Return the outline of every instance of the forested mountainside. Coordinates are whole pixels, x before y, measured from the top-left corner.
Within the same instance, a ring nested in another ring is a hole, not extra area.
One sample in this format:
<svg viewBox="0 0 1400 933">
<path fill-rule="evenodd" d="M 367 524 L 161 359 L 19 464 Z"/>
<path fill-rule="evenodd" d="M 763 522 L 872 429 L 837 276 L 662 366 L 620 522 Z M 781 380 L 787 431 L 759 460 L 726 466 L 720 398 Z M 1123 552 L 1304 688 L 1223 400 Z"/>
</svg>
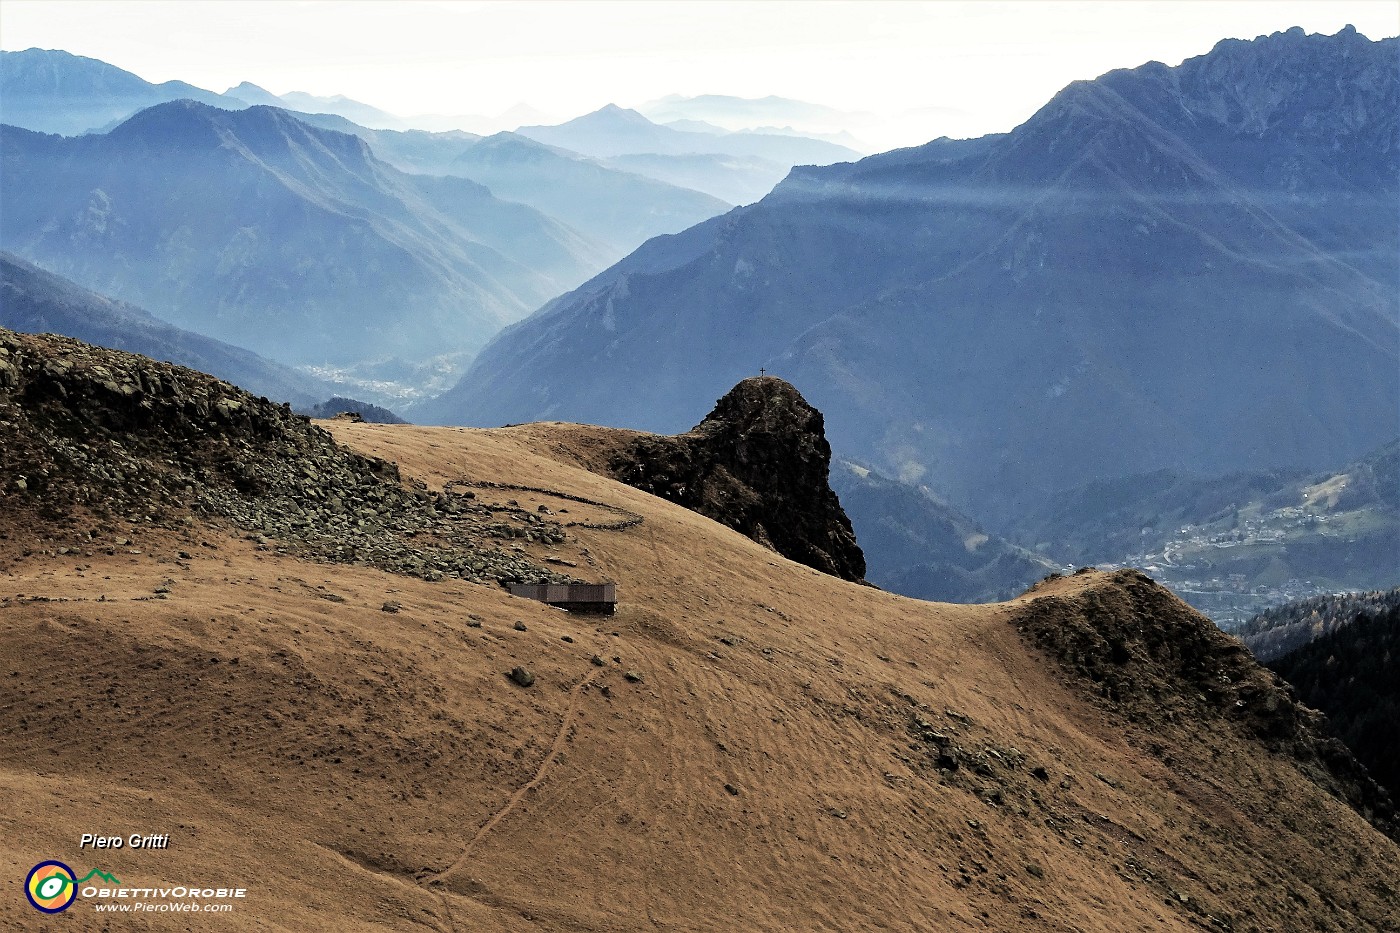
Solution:
<svg viewBox="0 0 1400 933">
<path fill-rule="evenodd" d="M 1360 602 L 1351 621 L 1334 627 L 1291 652 L 1269 660 L 1269 666 L 1297 689 L 1300 700 L 1326 714 L 1332 728 L 1374 778 L 1394 795 L 1400 787 L 1400 597 L 1393 591 L 1379 599 Z"/>
<path fill-rule="evenodd" d="M 1361 616 L 1383 615 L 1400 605 L 1400 586 L 1387 590 L 1323 595 L 1272 607 L 1253 618 L 1235 633 L 1261 661 L 1267 663 L 1297 651 L 1303 647 L 1350 624 Z"/>
</svg>

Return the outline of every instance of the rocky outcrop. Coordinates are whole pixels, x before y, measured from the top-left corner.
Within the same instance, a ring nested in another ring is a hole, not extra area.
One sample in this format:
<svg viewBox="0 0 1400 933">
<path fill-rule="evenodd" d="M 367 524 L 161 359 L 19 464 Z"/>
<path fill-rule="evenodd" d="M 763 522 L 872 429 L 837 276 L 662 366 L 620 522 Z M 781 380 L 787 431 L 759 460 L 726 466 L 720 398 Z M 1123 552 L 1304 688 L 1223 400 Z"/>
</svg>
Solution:
<svg viewBox="0 0 1400 933">
<path fill-rule="evenodd" d="M 829 482 L 831 451 L 825 436 L 823 417 L 792 385 L 776 377 L 762 376 L 743 380 L 719 401 L 713 411 L 691 431 L 677 436 L 646 436 L 633 440 L 609 462 L 610 473 L 618 480 L 716 520 L 791 559 L 846 580 L 862 581 L 866 564 L 849 520 Z"/>
<path fill-rule="evenodd" d="M 1400 842 L 1400 821 L 1388 792 L 1375 782 L 1343 743 L 1331 735 L 1323 715 L 1301 704 L 1293 687 L 1255 661 L 1243 644 L 1139 571 L 1124 570 L 1108 575 L 1086 569 L 1078 573 L 1094 575 L 1089 587 L 1058 595 L 1056 575 L 1037 585 L 1027 595 L 1043 594 L 1014 617 L 1019 631 L 1060 663 L 1073 681 L 1107 701 L 1110 708 L 1134 722 L 1149 725 L 1162 741 L 1158 751 L 1171 766 L 1173 742 L 1197 742 L 1202 724 L 1215 728 L 1231 727 L 1277 754 L 1288 755 L 1307 778 L 1348 804 L 1387 836 Z"/>
<path fill-rule="evenodd" d="M 482 504 L 469 494 L 438 494 L 402 485 L 396 465 L 352 452 L 288 407 L 258 398 L 203 373 L 51 335 L 23 335 L 0 329 L 0 516 L 18 524 L 30 516 L 47 523 L 79 525 L 124 517 L 178 529 L 196 518 L 231 523 L 262 544 L 315 559 L 363 564 L 431 579 L 453 577 L 479 582 L 567 582 L 569 578 L 539 568 L 503 542 L 517 540 L 556 543 L 564 539 L 563 527 L 533 514 Z"/>
</svg>

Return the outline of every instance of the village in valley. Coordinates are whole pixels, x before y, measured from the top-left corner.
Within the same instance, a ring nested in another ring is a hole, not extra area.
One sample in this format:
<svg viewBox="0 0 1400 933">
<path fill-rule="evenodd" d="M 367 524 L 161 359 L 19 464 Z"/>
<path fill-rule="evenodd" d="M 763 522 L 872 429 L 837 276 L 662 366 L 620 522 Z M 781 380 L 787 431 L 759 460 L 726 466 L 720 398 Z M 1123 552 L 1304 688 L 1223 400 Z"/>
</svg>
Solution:
<svg viewBox="0 0 1400 933">
<path fill-rule="evenodd" d="M 1136 567 L 1155 577 L 1227 631 L 1232 631 L 1269 606 L 1337 591 L 1339 586 L 1325 578 L 1305 579 L 1291 574 L 1287 556 L 1290 543 L 1347 543 L 1366 531 L 1379 518 L 1367 510 L 1329 514 L 1310 505 L 1249 512 L 1242 510 L 1210 523 L 1181 525 L 1166 538 L 1157 538 L 1150 549 L 1127 556 L 1123 561 L 1099 564 L 1104 569 Z"/>
</svg>

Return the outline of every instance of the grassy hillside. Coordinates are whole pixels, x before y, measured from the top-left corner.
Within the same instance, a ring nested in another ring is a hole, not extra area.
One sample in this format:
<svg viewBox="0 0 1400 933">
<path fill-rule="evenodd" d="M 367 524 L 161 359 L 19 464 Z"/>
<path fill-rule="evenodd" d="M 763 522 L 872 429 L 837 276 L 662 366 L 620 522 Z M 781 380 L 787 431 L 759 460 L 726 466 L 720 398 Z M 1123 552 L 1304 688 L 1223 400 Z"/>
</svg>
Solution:
<svg viewBox="0 0 1400 933">
<path fill-rule="evenodd" d="M 251 470 L 211 460 L 193 501 L 262 501 L 238 484 L 289 483 L 315 504 L 304 518 L 251 532 L 242 513 L 183 506 L 181 483 L 163 481 L 157 509 L 133 483 L 105 514 L 43 490 L 86 488 L 117 469 L 173 480 L 187 465 L 162 445 L 161 421 L 104 422 L 104 442 L 21 483 L 7 470 L 0 498 L 0 865 L 14 879 L 46 857 L 109 872 L 132 888 L 170 882 L 244 885 L 249 896 L 218 922 L 222 929 L 723 930 L 1269 930 L 1384 931 L 1400 909 L 1399 852 L 1387 808 L 1358 782 L 1349 754 L 1320 740 L 1312 720 L 1231 640 L 1152 582 L 1132 572 L 1054 578 L 1007 604 L 962 607 L 904 599 L 804 567 L 707 518 L 587 470 L 599 429 L 547 424 L 489 431 L 328 422 L 339 448 L 301 422 L 243 404 L 233 391 L 181 375 L 224 414 L 205 442 L 269 447 Z M 577 616 L 510 595 L 462 563 L 439 571 L 376 558 L 369 528 L 431 555 L 456 534 L 463 554 L 618 584 L 617 616 Z M 0 450 L 37 442 L 28 425 L 62 426 L 77 372 L 119 385 L 129 357 L 63 366 L 62 343 L 52 357 L 0 357 Z M 92 830 L 170 832 L 170 850 L 78 850 L 79 835 Z M 34 928 L 38 915 L 18 896 L 0 899 L 0 927 Z M 192 918 L 166 913 L 141 918 L 148 930 L 189 929 Z M 312 532 L 338 529 L 347 548 L 305 549 Z M 66 919 L 93 925 L 93 903 L 80 898 Z M 507 676 L 518 666 L 534 676 L 527 688 Z M 21 339 L 23 355 L 42 352 L 40 338 Z"/>
</svg>

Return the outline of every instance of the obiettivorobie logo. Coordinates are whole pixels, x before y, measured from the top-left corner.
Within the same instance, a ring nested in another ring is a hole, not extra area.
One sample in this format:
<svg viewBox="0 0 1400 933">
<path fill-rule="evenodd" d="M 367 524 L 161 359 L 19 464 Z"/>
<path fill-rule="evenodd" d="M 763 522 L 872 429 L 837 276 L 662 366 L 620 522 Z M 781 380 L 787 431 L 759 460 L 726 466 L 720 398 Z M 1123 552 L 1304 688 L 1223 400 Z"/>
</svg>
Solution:
<svg viewBox="0 0 1400 933">
<path fill-rule="evenodd" d="M 109 873 L 94 868 L 79 880 L 72 869 L 64 863 L 54 860 L 49 860 L 40 863 L 32 868 L 26 877 L 25 886 L 26 897 L 34 908 L 42 912 L 52 914 L 64 911 L 76 900 L 79 886 L 95 877 L 115 886 L 120 886 L 121 882 Z"/>
<path fill-rule="evenodd" d="M 196 884 L 146 887 L 125 885 L 110 873 L 95 868 L 80 878 L 69 866 L 57 860 L 48 860 L 33 866 L 25 880 L 25 894 L 31 905 L 43 913 L 54 914 L 64 911 L 80 898 L 91 902 L 98 912 L 197 912 L 214 913 L 231 911 L 237 901 L 247 897 L 247 888 L 231 886 L 207 887 Z"/>
</svg>

